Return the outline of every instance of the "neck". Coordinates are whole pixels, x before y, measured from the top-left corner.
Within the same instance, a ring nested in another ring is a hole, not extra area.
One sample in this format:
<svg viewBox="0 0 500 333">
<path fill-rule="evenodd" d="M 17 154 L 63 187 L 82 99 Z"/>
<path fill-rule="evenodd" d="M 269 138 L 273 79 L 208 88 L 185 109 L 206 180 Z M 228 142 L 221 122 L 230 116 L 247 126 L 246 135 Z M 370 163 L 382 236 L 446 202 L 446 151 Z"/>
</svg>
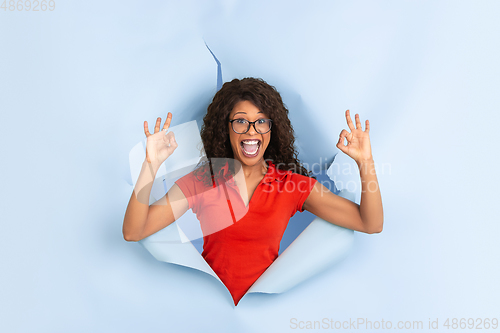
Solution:
<svg viewBox="0 0 500 333">
<path fill-rule="evenodd" d="M 268 166 L 267 165 L 263 158 L 262 160 L 257 163 L 254 165 L 250 166 L 242 164 L 242 169 L 245 176 L 245 178 L 261 177 L 266 174 Z"/>
</svg>

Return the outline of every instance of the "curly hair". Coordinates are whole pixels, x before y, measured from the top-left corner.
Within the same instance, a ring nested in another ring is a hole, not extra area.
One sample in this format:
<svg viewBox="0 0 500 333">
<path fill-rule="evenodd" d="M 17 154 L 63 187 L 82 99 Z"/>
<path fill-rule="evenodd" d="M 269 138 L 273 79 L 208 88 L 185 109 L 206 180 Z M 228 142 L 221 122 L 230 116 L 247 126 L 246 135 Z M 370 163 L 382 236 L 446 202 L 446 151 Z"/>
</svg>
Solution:
<svg viewBox="0 0 500 333">
<path fill-rule="evenodd" d="M 263 79 L 247 77 L 240 80 L 236 79 L 225 83 L 215 95 L 203 119 L 203 123 L 200 134 L 208 162 L 203 163 L 203 167 L 197 169 L 197 174 L 202 173 L 205 183 L 209 186 L 214 181 L 213 177 L 208 177 L 208 165 L 212 169 L 210 174 L 225 178 L 223 168 L 228 162 L 230 174 L 234 174 L 234 157 L 228 130 L 229 116 L 235 105 L 241 101 L 250 101 L 261 111 L 266 114 L 273 120 L 272 133 L 269 144 L 264 153 L 264 159 L 272 162 L 279 169 L 292 171 L 313 178 L 308 170 L 304 168 L 297 156 L 297 152 L 294 145 L 295 140 L 294 131 L 288 116 L 289 112 L 276 88 L 266 83 Z"/>
</svg>

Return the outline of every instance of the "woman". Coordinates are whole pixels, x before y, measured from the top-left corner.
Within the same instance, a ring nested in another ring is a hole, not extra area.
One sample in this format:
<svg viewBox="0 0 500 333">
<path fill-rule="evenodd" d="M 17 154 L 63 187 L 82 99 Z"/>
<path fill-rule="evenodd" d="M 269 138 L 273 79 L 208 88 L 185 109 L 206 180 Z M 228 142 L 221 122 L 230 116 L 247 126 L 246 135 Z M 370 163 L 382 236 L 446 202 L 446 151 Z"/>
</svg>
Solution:
<svg viewBox="0 0 500 333">
<path fill-rule="evenodd" d="M 247 78 L 228 82 L 216 93 L 204 119 L 201 135 L 208 162 L 177 181 L 163 198 L 149 206 L 149 197 L 153 180 L 159 167 L 177 147 L 173 133 L 167 133 L 172 117 L 170 112 L 160 132 L 161 118 L 157 119 L 154 134 L 150 134 L 146 120 L 143 127 L 147 138 L 146 159 L 132 195 L 124 219 L 123 234 L 126 241 L 138 241 L 166 227 L 191 208 L 196 214 L 203 230 L 204 246 L 202 255 L 229 290 L 236 305 L 250 287 L 278 256 L 280 241 L 290 218 L 297 211 L 307 210 L 328 222 L 357 231 L 368 233 L 382 232 L 383 220 L 383 208 L 370 147 L 368 119 L 363 132 L 358 113 L 355 117 L 356 127 L 352 122 L 348 109 L 345 114 L 350 131 L 342 130 L 336 147 L 356 161 L 360 171 L 362 190 L 360 205 L 336 195 L 309 175 L 308 171 L 301 165 L 294 147 L 294 132 L 288 117 L 288 112 L 275 88 L 260 79 Z M 344 137 L 349 143 L 344 146 Z"/>
</svg>

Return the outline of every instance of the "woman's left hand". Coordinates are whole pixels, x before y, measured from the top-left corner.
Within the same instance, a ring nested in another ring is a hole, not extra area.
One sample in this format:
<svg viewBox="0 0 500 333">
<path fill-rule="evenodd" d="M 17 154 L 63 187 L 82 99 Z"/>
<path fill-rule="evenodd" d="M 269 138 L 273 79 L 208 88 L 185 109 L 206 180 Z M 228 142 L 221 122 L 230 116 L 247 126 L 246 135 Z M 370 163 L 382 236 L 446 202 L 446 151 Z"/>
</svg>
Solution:
<svg viewBox="0 0 500 333">
<path fill-rule="evenodd" d="M 339 140 L 336 146 L 343 152 L 355 160 L 358 164 L 364 161 L 372 159 L 371 148 L 369 136 L 369 129 L 370 129 L 368 120 L 365 121 L 365 131 L 362 130 L 360 119 L 358 114 L 355 114 L 356 127 L 354 127 L 353 123 L 350 116 L 349 110 L 346 110 L 346 117 L 347 123 L 351 131 L 350 134 L 347 130 L 343 129 L 340 134 Z M 344 146 L 344 138 L 346 138 L 348 143 Z"/>
</svg>

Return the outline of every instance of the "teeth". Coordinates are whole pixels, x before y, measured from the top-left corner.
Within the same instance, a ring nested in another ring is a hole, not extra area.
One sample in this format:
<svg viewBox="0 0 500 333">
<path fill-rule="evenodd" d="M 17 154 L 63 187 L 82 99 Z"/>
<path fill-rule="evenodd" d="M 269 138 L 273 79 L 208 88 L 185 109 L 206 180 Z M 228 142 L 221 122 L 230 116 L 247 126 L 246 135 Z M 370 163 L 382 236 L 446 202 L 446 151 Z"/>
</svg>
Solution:
<svg viewBox="0 0 500 333">
<path fill-rule="evenodd" d="M 261 141 L 257 140 L 242 140 L 243 143 L 250 145 L 258 144 Z"/>
</svg>

